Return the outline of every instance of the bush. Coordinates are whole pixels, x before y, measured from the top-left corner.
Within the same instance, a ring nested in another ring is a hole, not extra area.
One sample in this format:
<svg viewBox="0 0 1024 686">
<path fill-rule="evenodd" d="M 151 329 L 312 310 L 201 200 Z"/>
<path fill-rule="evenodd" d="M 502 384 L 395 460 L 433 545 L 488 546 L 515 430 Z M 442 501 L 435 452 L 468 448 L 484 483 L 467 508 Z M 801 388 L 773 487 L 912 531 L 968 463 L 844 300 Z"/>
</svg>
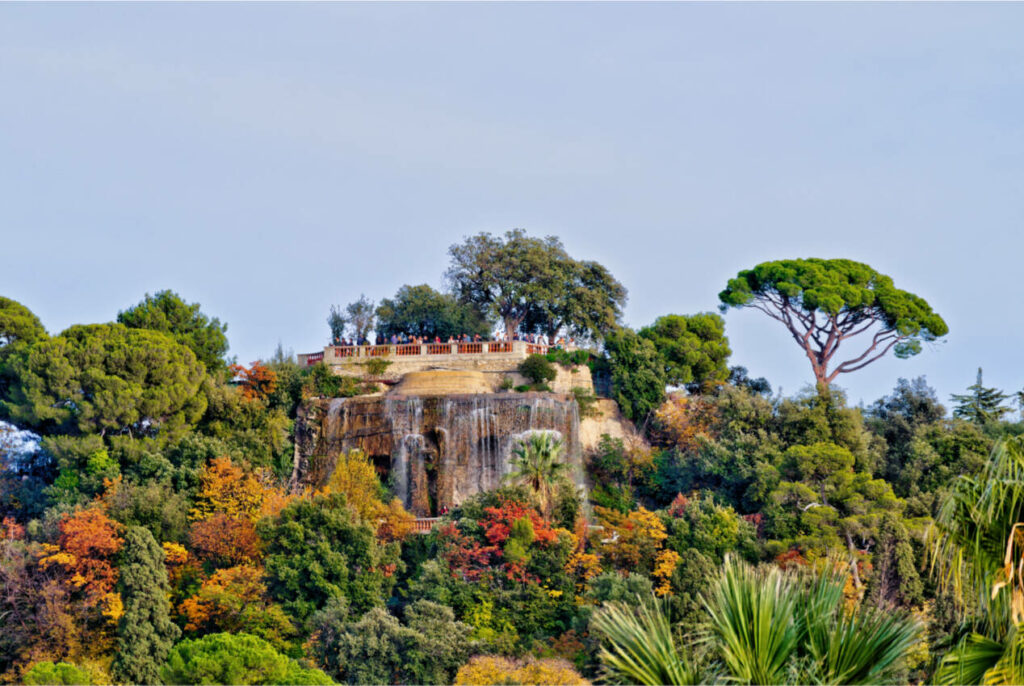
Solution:
<svg viewBox="0 0 1024 686">
<path fill-rule="evenodd" d="M 379 376 L 385 373 L 388 368 L 392 363 L 392 361 L 379 357 L 375 357 L 364 363 L 368 374 L 375 377 Z"/>
<path fill-rule="evenodd" d="M 181 641 L 170 653 L 166 664 L 162 667 L 160 675 L 165 684 L 301 684 L 306 685 L 333 684 L 332 680 L 321 670 L 303 668 L 297 661 L 279 653 L 266 641 L 248 634 L 216 633 L 198 639 Z"/>
<path fill-rule="evenodd" d="M 87 685 L 92 683 L 88 673 L 74 665 L 63 662 L 56 663 L 46 661 L 36 663 L 23 674 L 22 679 L 23 683 L 30 686 L 61 685 Z"/>
<path fill-rule="evenodd" d="M 552 381 L 556 378 L 557 374 L 556 370 L 552 364 L 545 356 L 537 354 L 532 354 L 519 365 L 519 372 L 524 376 L 535 384 L 542 384 L 547 381 Z"/>
<path fill-rule="evenodd" d="M 572 387 L 572 393 L 578 405 L 580 418 L 596 417 L 599 413 L 596 407 L 597 396 L 586 389 L 582 387 Z"/>
<path fill-rule="evenodd" d="M 564 660 L 552 659 L 527 659 L 523 661 L 515 661 L 504 657 L 488 656 L 476 656 L 459 670 L 454 683 L 458 686 L 463 685 L 542 684 L 584 685 L 589 683 L 574 670 L 571 664 Z"/>
<path fill-rule="evenodd" d="M 564 367 L 570 367 L 587 364 L 590 360 L 590 353 L 584 350 L 567 351 L 563 349 L 557 348 L 555 349 L 550 349 L 545 356 L 548 361 L 558 364 Z"/>
<path fill-rule="evenodd" d="M 515 383 L 512 377 L 507 376 L 503 378 L 499 387 L 502 390 L 511 390 L 515 387 Z"/>
<path fill-rule="evenodd" d="M 519 385 L 514 388 L 515 392 L 521 393 L 530 391 L 533 387 L 527 383 L 523 385 Z"/>
</svg>

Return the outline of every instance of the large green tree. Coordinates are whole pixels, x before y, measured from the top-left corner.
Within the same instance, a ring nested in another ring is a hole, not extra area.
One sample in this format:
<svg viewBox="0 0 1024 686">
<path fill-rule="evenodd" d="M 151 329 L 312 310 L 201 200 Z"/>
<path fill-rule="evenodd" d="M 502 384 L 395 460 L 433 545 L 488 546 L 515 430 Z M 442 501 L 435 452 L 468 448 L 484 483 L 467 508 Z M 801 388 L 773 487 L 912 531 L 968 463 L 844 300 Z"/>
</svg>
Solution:
<svg viewBox="0 0 1024 686">
<path fill-rule="evenodd" d="M 386 337 L 403 334 L 421 336 L 429 338 L 439 337 L 445 341 L 451 336 L 460 336 L 464 334 L 486 336 L 491 330 L 490 324 L 476 306 L 459 302 L 453 295 L 440 293 L 428 285 L 403 285 L 392 298 L 383 298 L 377 309 L 377 331 Z"/>
<path fill-rule="evenodd" d="M 199 303 L 186 303 L 177 293 L 164 289 L 151 297 L 148 293 L 140 303 L 118 314 L 117 321 L 130 328 L 147 329 L 164 332 L 189 348 L 211 373 L 225 370 L 227 365 L 225 356 L 229 346 L 226 334 L 227 326 L 216 317 L 212 318 L 201 312 Z"/>
<path fill-rule="evenodd" d="M 75 325 L 58 336 L 15 351 L 5 363 L 9 383 L 0 406 L 15 422 L 44 432 L 65 433 L 112 433 L 153 434 L 162 428 L 193 424 L 200 418 L 206 407 L 206 396 L 199 392 L 205 375 L 204 368 L 190 349 L 177 343 L 166 334 L 144 329 L 131 329 L 119 324 Z"/>
<path fill-rule="evenodd" d="M 541 238 L 528 236 L 522 229 L 515 229 L 500 237 L 481 232 L 450 248 L 451 265 L 445 276 L 460 301 L 471 303 L 502 321 L 505 329 L 510 334 L 527 329 L 544 333 L 553 339 L 562 330 L 582 336 L 600 336 L 617 325 L 626 297 L 626 290 L 603 266 L 595 262 L 577 261 L 570 257 L 559 239 L 552 236 Z"/>
<path fill-rule="evenodd" d="M 0 350 L 13 343 L 20 342 L 30 344 L 46 338 L 47 334 L 39 319 L 26 307 L 14 300 L 0 296 Z"/>
<path fill-rule="evenodd" d="M 868 265 L 849 260 L 808 258 L 764 262 L 749 270 L 741 271 L 719 295 L 723 310 L 731 307 L 756 309 L 784 325 L 810 360 L 816 383 L 830 385 L 839 374 L 857 371 L 893 351 L 898 358 L 906 358 L 920 353 L 923 342 L 935 341 L 948 333 L 948 326 L 923 298 L 894 287 L 891 277 L 877 272 Z M 867 343 L 844 360 L 838 362 L 836 355 L 841 347 L 859 337 L 866 339 Z"/>
<path fill-rule="evenodd" d="M 560 333 L 565 332 L 581 338 L 601 337 L 618 326 L 627 296 L 626 288 L 613 277 L 607 268 L 595 261 L 576 261 L 565 255 L 562 259 L 554 261 L 553 267 L 560 277 L 547 283 L 548 288 L 534 300 L 524 321 L 523 328 L 528 331 L 546 335 L 551 343 L 555 342 Z"/>
<path fill-rule="evenodd" d="M 164 551 L 146 528 L 134 526 L 126 530 L 120 567 L 120 582 L 124 611 L 118 625 L 118 646 L 112 668 L 112 675 L 121 683 L 152 684 L 160 682 L 160 668 L 181 631 L 171 620 L 169 599 L 170 587 L 164 562 Z"/>
<path fill-rule="evenodd" d="M 611 333 L 605 338 L 604 345 L 610 364 L 613 395 L 626 417 L 635 421 L 642 421 L 665 400 L 666 379 L 663 360 L 652 342 L 627 328 L 621 328 Z"/>
<path fill-rule="evenodd" d="M 719 315 L 711 313 L 701 313 L 693 315 L 667 315 L 660 317 L 651 325 L 640 330 L 638 335 L 653 342 L 664 361 L 667 384 L 676 386 L 700 387 L 717 382 L 725 382 L 731 374 L 726 362 L 731 354 L 728 339 L 725 335 L 725 323 Z"/>
<path fill-rule="evenodd" d="M 299 623 L 305 623 L 332 598 L 345 597 L 355 612 L 364 612 L 372 607 L 383 605 L 394 582 L 394 576 L 385 572 L 385 565 L 397 563 L 397 549 L 394 544 L 385 546 L 378 543 L 370 526 L 357 520 L 341 495 L 331 495 L 296 501 L 282 511 L 277 521 L 265 520 L 259 524 L 258 531 L 265 546 L 265 565 L 268 587 L 271 593 Z"/>
<path fill-rule="evenodd" d="M 457 670 L 468 658 L 473 645 L 469 638 L 472 627 L 455 620 L 453 610 L 449 607 L 425 600 L 418 600 L 406 607 L 404 625 L 382 608 L 373 608 L 354 623 L 347 621 L 346 613 L 340 612 L 337 603 L 318 614 L 314 621 L 313 653 L 331 674 L 341 682 L 355 684 L 451 684 Z"/>
</svg>

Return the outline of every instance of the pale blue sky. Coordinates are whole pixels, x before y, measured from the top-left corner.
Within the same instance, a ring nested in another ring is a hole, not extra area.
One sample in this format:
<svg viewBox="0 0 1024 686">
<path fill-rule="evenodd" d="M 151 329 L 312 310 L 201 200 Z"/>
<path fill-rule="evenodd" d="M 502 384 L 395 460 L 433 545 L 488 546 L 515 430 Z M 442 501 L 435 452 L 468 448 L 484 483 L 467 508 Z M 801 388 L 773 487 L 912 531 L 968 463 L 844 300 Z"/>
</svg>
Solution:
<svg viewBox="0 0 1024 686">
<path fill-rule="evenodd" d="M 440 285 L 448 245 L 471 233 L 513 228 L 560 236 L 574 256 L 603 261 L 630 290 L 627 323 L 640 327 L 662 314 L 712 310 L 728 277 L 763 260 L 800 256 L 847 257 L 869 263 L 928 300 L 951 326 L 949 340 L 910 361 L 888 360 L 840 380 L 855 400 L 871 401 L 891 389 L 898 377 L 926 374 L 943 399 L 972 383 L 979 364 L 992 384 L 1020 389 L 1023 319 L 1018 308 L 1024 205 L 1024 5 L 1014 4 L 0 4 L 0 292 L 31 307 L 53 333 L 77 322 L 107 321 L 149 292 L 169 287 L 228 322 L 232 351 L 244 363 L 271 352 L 278 340 L 301 353 L 323 345 L 329 304 L 391 296 L 403 283 Z M 792 394 L 811 379 L 809 364 L 785 331 L 756 312 L 738 312 L 726 317 L 736 362 Z"/>
</svg>

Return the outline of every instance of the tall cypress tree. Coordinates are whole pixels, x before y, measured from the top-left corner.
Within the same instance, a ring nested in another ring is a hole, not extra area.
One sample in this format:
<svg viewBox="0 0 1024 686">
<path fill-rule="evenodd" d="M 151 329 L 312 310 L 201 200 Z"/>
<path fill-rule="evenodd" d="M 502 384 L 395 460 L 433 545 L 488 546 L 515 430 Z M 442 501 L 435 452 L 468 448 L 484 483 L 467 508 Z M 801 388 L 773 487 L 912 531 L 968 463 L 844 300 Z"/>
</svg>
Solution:
<svg viewBox="0 0 1024 686">
<path fill-rule="evenodd" d="M 164 560 L 164 551 L 145 527 L 129 527 L 125 535 L 120 568 L 121 592 L 124 608 L 118 629 L 118 649 L 112 668 L 112 676 L 121 683 L 147 684 L 160 683 L 159 671 L 181 630 L 170 620 L 169 586 Z"/>
</svg>

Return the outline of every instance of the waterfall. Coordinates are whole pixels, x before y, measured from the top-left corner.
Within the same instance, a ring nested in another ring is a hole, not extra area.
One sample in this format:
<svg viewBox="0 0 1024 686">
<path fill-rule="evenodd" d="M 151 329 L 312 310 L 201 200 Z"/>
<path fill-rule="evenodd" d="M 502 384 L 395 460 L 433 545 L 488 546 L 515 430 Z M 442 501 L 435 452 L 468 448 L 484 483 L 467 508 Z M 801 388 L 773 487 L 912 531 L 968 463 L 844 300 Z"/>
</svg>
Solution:
<svg viewBox="0 0 1024 686">
<path fill-rule="evenodd" d="M 308 448 L 315 455 L 336 455 L 338 450 L 359 448 L 376 459 L 390 463 L 390 479 L 394 493 L 406 506 L 420 516 L 435 514 L 440 507 L 456 505 L 475 493 L 500 487 L 510 470 L 513 452 L 521 441 L 536 433 L 549 433 L 565 441 L 564 459 L 568 462 L 573 480 L 583 485 L 577 406 L 571 397 L 533 393 L 510 393 L 433 396 L 404 395 L 312 401 L 327 403 L 318 440 Z M 316 474 L 308 478 L 324 479 L 324 475 Z"/>
</svg>

